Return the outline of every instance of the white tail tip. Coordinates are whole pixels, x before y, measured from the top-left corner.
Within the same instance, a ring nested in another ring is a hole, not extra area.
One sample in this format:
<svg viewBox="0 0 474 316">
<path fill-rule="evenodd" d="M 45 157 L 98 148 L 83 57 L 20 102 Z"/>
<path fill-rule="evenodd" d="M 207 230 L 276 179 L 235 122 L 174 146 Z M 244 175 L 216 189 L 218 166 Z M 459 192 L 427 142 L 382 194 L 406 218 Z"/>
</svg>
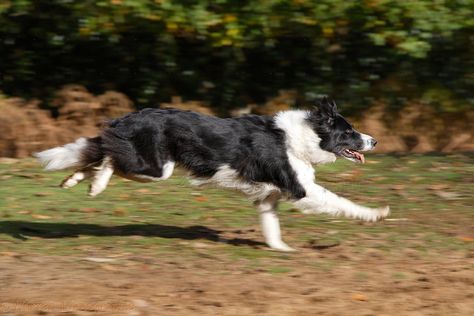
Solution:
<svg viewBox="0 0 474 316">
<path fill-rule="evenodd" d="M 34 154 L 34 157 L 36 157 L 44 167 L 45 170 L 60 170 L 75 167 L 81 166 L 81 154 L 84 149 L 87 145 L 87 138 L 79 138 L 73 143 L 67 144 L 63 146 L 53 148 Z"/>
</svg>

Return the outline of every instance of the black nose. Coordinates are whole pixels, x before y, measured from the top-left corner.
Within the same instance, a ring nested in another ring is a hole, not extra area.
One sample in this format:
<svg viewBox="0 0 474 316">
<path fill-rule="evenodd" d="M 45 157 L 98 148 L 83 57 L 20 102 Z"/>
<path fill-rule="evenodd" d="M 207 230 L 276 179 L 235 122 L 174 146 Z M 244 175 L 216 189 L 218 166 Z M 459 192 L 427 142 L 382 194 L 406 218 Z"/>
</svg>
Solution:
<svg viewBox="0 0 474 316">
<path fill-rule="evenodd" d="M 377 143 L 377 141 L 376 140 L 372 138 L 371 141 L 370 140 L 372 146 L 375 147 Z"/>
</svg>

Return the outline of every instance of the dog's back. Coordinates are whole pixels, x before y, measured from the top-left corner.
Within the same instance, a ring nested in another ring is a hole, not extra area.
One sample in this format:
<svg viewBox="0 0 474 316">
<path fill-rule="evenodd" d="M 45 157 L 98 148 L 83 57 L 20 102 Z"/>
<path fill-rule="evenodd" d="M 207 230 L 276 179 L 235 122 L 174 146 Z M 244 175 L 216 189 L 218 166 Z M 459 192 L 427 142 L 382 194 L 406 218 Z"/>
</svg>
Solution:
<svg viewBox="0 0 474 316">
<path fill-rule="evenodd" d="M 44 151 L 36 154 L 47 170 L 74 168 L 78 169 L 81 180 L 94 175 L 105 166 L 113 169 L 113 173 L 136 181 L 153 181 L 166 179 L 172 174 L 175 164 L 182 166 L 201 181 L 211 178 L 224 168 L 231 170 L 239 177 L 248 182 L 270 183 L 297 197 L 303 194 L 302 190 L 294 180 L 295 176 L 288 163 L 284 132 L 275 126 L 273 117 L 250 115 L 237 118 L 222 119 L 193 112 L 170 109 L 144 109 L 111 121 L 98 137 L 86 139 L 82 138 L 74 143 Z M 90 194 L 96 195 L 106 188 L 101 187 L 94 190 L 94 184 L 101 181 L 93 181 Z M 67 187 L 77 184 L 66 179 L 62 185 Z"/>
</svg>

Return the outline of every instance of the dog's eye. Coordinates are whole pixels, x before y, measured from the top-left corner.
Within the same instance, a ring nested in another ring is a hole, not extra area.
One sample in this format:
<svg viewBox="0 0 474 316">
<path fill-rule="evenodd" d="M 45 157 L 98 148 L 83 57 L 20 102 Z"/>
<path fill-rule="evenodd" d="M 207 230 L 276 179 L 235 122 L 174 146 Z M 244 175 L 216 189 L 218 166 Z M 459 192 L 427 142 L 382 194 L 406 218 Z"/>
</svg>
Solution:
<svg viewBox="0 0 474 316">
<path fill-rule="evenodd" d="M 352 134 L 353 130 L 351 129 L 347 129 L 346 131 L 345 129 L 345 134 Z"/>
</svg>

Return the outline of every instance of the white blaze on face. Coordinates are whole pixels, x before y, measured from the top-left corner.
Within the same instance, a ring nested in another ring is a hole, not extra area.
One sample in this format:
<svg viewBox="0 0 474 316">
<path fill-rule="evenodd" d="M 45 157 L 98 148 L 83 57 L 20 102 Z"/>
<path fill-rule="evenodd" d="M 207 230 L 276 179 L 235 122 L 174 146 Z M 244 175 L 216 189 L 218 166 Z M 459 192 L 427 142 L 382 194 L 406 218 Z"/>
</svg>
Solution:
<svg viewBox="0 0 474 316">
<path fill-rule="evenodd" d="M 369 135 L 361 133 L 360 133 L 363 143 L 363 149 L 362 147 L 361 151 L 367 151 L 372 150 L 375 146 L 376 142 L 374 138 Z"/>
</svg>

